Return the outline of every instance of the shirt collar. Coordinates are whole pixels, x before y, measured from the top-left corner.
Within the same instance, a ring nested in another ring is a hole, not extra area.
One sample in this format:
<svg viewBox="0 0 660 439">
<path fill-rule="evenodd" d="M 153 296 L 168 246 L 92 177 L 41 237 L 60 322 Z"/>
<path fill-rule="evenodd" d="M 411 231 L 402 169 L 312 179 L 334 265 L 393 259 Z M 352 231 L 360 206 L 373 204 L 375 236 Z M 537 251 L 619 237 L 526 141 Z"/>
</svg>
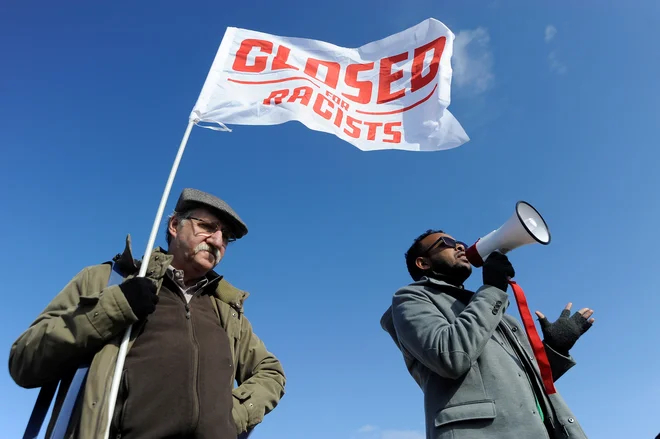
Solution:
<svg viewBox="0 0 660 439">
<path fill-rule="evenodd" d="M 176 269 L 171 265 L 169 265 L 166 272 L 167 276 L 184 291 L 191 290 L 195 291 L 206 286 L 209 282 L 208 277 L 203 277 L 195 284 L 190 286 L 186 286 L 184 282 L 184 271 Z"/>
</svg>

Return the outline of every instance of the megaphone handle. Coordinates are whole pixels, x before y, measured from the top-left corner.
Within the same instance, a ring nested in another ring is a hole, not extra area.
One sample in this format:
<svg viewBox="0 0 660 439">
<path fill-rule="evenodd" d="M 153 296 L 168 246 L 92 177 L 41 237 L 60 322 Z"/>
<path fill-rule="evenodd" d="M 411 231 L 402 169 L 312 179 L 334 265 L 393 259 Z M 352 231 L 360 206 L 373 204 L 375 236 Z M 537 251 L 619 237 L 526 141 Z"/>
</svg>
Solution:
<svg viewBox="0 0 660 439">
<path fill-rule="evenodd" d="M 548 395 L 556 393 L 550 365 L 543 343 L 540 338 L 537 331 L 527 303 L 525 295 L 522 289 L 515 281 L 509 280 L 509 284 L 511 285 L 525 329 L 527 336 L 532 348 L 539 367 L 544 386 Z"/>
</svg>

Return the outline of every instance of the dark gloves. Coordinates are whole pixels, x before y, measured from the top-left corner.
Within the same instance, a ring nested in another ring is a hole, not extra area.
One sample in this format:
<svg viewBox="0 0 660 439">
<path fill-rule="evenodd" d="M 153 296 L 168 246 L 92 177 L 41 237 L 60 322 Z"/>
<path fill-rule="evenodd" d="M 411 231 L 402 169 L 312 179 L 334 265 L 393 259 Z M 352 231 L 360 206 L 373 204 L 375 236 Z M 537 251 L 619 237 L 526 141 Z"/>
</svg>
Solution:
<svg viewBox="0 0 660 439">
<path fill-rule="evenodd" d="M 539 321 L 544 337 L 544 342 L 554 350 L 563 355 L 567 356 L 569 351 L 574 345 L 580 336 L 586 332 L 592 325 L 595 319 L 588 319 L 593 314 L 593 310 L 586 308 L 574 313 L 569 319 L 571 303 L 561 312 L 559 319 L 551 324 L 544 315 L 537 311 L 536 313 L 539 317 Z"/>
<path fill-rule="evenodd" d="M 155 311 L 155 307 L 158 301 L 158 297 L 156 294 L 156 286 L 151 279 L 140 277 L 134 277 L 120 284 L 119 287 L 124 294 L 133 312 L 140 320 L 144 318 Z"/>
<path fill-rule="evenodd" d="M 484 285 L 487 285 L 495 287 L 503 291 L 507 291 L 509 279 L 515 277 L 515 271 L 508 259 L 504 254 L 497 252 L 493 252 L 488 257 L 484 263 L 482 271 Z"/>
</svg>

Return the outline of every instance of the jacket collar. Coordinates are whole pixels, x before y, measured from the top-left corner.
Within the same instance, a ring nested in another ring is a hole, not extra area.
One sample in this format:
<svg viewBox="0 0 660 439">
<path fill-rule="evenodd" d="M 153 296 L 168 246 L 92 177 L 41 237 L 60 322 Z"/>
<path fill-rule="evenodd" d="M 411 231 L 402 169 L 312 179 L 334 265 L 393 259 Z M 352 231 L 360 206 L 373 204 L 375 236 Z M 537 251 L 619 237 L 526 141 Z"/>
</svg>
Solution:
<svg viewBox="0 0 660 439">
<path fill-rule="evenodd" d="M 130 234 L 128 234 L 125 241 L 125 250 L 121 253 L 116 255 L 113 260 L 117 267 L 124 277 L 131 275 L 138 271 L 138 267 L 139 261 L 134 259 L 133 258 L 131 244 L 131 238 Z"/>
<path fill-rule="evenodd" d="M 436 289 L 441 293 L 447 294 L 457 299 L 466 305 L 471 301 L 474 296 L 474 292 L 467 290 L 463 286 L 457 287 L 446 282 L 425 276 L 413 284 L 416 285 L 420 285 L 430 287 Z"/>
<path fill-rule="evenodd" d="M 224 277 L 213 270 L 206 274 L 209 283 L 205 288 L 211 288 L 216 287 L 212 294 L 219 300 L 231 306 L 241 313 L 243 310 L 243 305 L 249 294 L 231 285 Z M 165 274 L 172 261 L 173 257 L 166 252 L 163 248 L 158 247 L 152 252 L 147 270 L 147 277 L 154 279 L 161 279 Z M 136 275 L 140 267 L 142 262 L 133 258 L 130 233 L 126 238 L 125 248 L 123 253 L 116 255 L 113 259 L 123 276 Z"/>
</svg>

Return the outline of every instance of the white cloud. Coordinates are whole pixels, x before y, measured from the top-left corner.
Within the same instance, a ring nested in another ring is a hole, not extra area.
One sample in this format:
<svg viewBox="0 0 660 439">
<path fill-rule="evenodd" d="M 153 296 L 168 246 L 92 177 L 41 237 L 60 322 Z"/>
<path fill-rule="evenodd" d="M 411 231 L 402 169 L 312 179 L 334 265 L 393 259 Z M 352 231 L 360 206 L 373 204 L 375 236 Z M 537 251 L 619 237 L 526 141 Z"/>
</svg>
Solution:
<svg viewBox="0 0 660 439">
<path fill-rule="evenodd" d="M 560 60 L 556 50 L 552 50 L 548 55 L 548 60 L 549 66 L 551 71 L 560 75 L 566 74 L 567 70 L 567 66 Z M 557 33 L 557 29 L 552 25 L 547 25 L 545 29 L 545 42 L 550 43 L 555 37 Z"/>
<path fill-rule="evenodd" d="M 567 68 L 565 64 L 561 61 L 559 59 L 556 52 L 554 50 L 549 53 L 548 58 L 549 64 L 552 71 L 561 75 L 567 73 Z"/>
<path fill-rule="evenodd" d="M 393 430 L 387 430 L 382 432 L 380 439 L 425 439 L 425 435 L 423 432 L 417 431 Z"/>
<path fill-rule="evenodd" d="M 492 71 L 493 65 L 493 57 L 490 47 L 490 37 L 487 29 L 480 27 L 473 30 L 462 30 L 457 33 L 454 41 L 453 54 L 452 58 L 453 62 L 453 81 L 458 87 L 466 89 L 476 94 L 482 93 L 489 89 L 492 85 L 494 80 L 494 75 Z"/>
<path fill-rule="evenodd" d="M 372 425 L 365 425 L 358 429 L 352 437 L 358 439 L 425 439 L 425 435 L 423 431 L 409 430 L 381 430 L 377 427 Z"/>
</svg>

